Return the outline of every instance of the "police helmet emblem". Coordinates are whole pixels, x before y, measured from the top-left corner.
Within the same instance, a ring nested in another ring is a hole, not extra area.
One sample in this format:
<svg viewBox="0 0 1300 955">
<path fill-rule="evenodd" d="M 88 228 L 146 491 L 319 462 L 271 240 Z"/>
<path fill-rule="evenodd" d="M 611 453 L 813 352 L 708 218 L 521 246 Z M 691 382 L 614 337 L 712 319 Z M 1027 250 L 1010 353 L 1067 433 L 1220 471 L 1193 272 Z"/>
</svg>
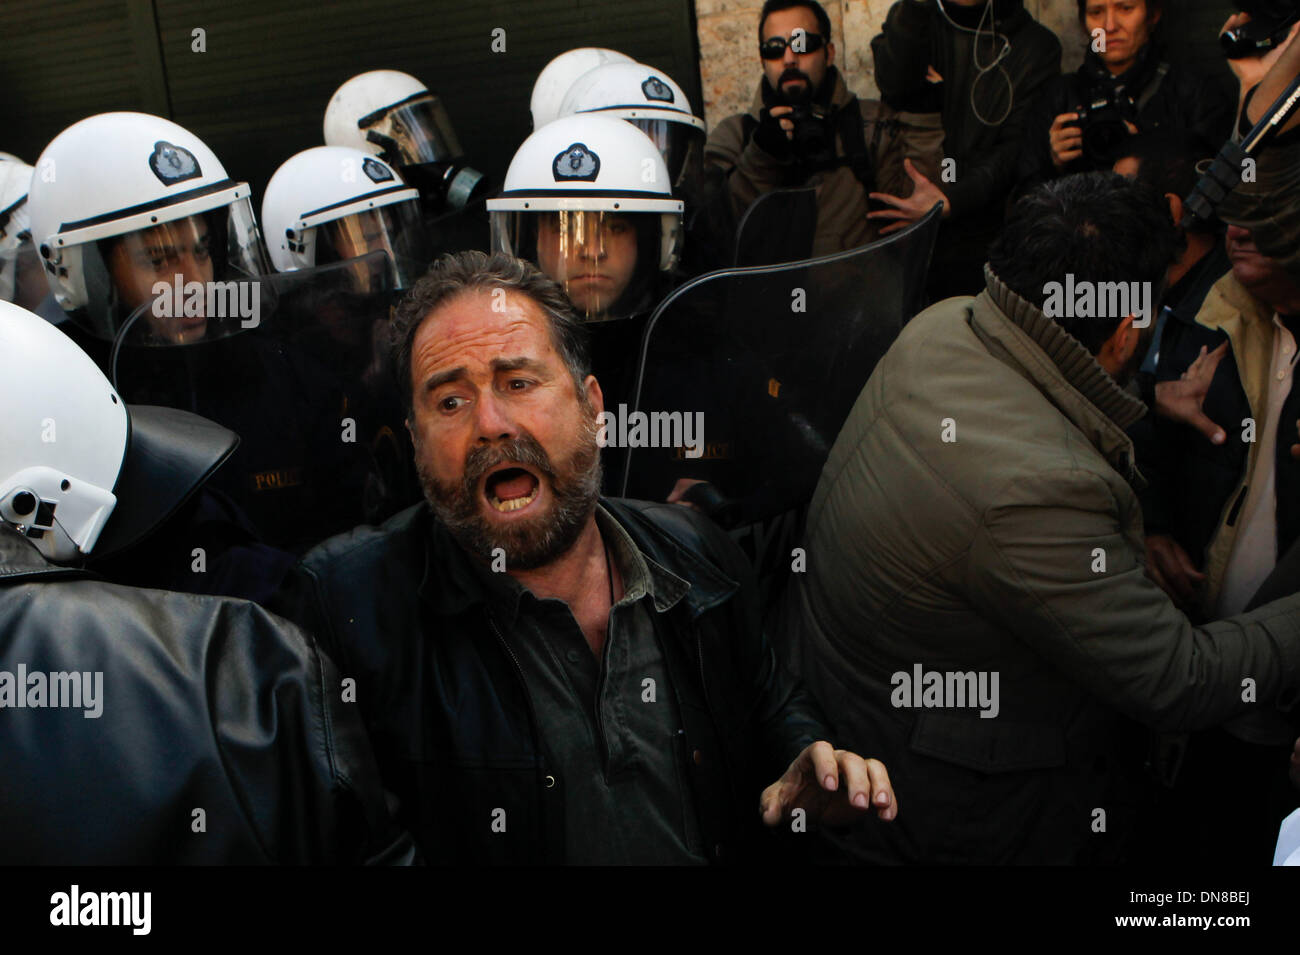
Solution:
<svg viewBox="0 0 1300 955">
<path fill-rule="evenodd" d="M 645 96 L 649 100 L 655 100 L 670 103 L 674 102 L 674 95 L 670 87 L 655 75 L 651 75 L 642 83 L 641 87 Z"/>
<path fill-rule="evenodd" d="M 366 158 L 362 164 L 362 170 L 369 179 L 376 183 L 394 180 L 394 175 L 385 165 L 371 158 Z"/>
<path fill-rule="evenodd" d="M 573 143 L 555 157 L 553 164 L 553 175 L 556 182 L 576 180 L 593 182 L 597 179 L 600 168 L 600 158 L 583 143 Z"/>
<path fill-rule="evenodd" d="M 200 177 L 202 173 L 195 157 L 189 150 L 165 141 L 157 141 L 149 160 L 150 169 L 165 186 L 170 186 L 183 181 Z"/>
</svg>

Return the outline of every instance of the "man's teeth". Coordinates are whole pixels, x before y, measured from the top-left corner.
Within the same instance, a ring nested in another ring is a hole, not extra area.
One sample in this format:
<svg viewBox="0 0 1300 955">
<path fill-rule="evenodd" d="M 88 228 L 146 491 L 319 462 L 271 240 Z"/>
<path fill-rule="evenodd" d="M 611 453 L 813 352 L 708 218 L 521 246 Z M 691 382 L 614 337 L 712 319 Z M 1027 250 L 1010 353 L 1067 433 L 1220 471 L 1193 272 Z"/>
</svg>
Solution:
<svg viewBox="0 0 1300 955">
<path fill-rule="evenodd" d="M 500 512 L 511 512 L 522 508 L 528 505 L 537 495 L 539 488 L 535 486 L 531 492 L 526 496 L 503 501 L 498 498 L 494 494 L 490 496 L 490 502 L 495 509 Z"/>
</svg>

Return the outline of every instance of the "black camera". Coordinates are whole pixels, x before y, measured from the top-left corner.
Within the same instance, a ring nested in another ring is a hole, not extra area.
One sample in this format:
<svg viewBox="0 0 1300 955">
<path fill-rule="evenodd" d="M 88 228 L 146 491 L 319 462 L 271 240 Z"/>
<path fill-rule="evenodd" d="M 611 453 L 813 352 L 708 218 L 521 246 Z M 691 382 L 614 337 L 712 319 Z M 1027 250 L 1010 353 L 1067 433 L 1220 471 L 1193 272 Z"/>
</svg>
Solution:
<svg viewBox="0 0 1300 955">
<path fill-rule="evenodd" d="M 1109 167 L 1113 160 L 1115 152 L 1130 135 L 1126 121 L 1136 124 L 1137 109 L 1131 97 L 1112 89 L 1098 88 L 1091 93 L 1083 103 L 1075 108 L 1078 118 L 1076 125 L 1082 128 L 1082 146 L 1084 157 L 1091 165 Z"/>
<path fill-rule="evenodd" d="M 819 104 L 796 104 L 789 116 L 794 125 L 792 144 L 796 154 L 807 161 L 815 164 L 834 159 L 835 153 L 834 139 L 829 128 L 826 111 Z"/>
<path fill-rule="evenodd" d="M 1251 14 L 1251 21 L 1236 29 L 1228 31 L 1220 36 L 1220 42 L 1226 58 L 1241 59 L 1264 55 L 1283 41 L 1292 25 L 1300 19 L 1300 0 L 1233 0 L 1240 11 Z"/>
</svg>

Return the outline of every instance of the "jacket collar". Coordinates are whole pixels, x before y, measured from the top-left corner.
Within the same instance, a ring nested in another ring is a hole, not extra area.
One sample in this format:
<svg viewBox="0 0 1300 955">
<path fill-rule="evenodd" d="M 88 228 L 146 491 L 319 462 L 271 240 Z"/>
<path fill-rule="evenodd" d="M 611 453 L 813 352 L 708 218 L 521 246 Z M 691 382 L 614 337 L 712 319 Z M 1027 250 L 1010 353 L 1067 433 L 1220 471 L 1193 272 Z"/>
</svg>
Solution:
<svg viewBox="0 0 1300 955">
<path fill-rule="evenodd" d="M 1272 308 L 1252 296 L 1230 270 L 1212 286 L 1196 316 L 1196 324 L 1225 333 L 1230 341 L 1233 360 L 1253 414 L 1259 420 L 1265 406 L 1273 344 Z"/>
<path fill-rule="evenodd" d="M 625 597 L 650 597 L 657 612 L 665 612 L 683 602 L 694 617 L 725 599 L 737 590 L 739 586 L 679 544 L 669 553 L 612 502 L 601 499 L 599 523 L 613 522 L 624 538 L 621 543 L 633 550 L 642 563 L 625 576 L 629 585 Z M 491 604 L 499 609 L 508 624 L 517 618 L 521 600 L 527 590 L 509 575 L 494 573 L 487 567 L 475 564 L 425 504 L 413 527 L 426 541 L 419 594 L 436 616 L 456 616 L 479 604 Z M 621 569 L 627 565 L 626 556 L 619 556 Z M 610 540 L 611 555 L 620 543 Z"/>
<path fill-rule="evenodd" d="M 0 523 L 0 579 L 7 583 L 32 579 L 58 577 L 87 577 L 93 575 L 79 568 L 62 566 L 49 562 L 36 546 L 10 525 Z"/>
<path fill-rule="evenodd" d="M 971 324 L 996 356 L 1019 370 L 1081 431 L 1112 465 L 1131 481 L 1138 477 L 1134 464 L 1131 442 L 1125 431 L 1146 413 L 1146 405 L 1120 387 L 1076 339 L 1036 307 L 1007 287 L 985 264 L 986 290 L 976 298 Z"/>
</svg>

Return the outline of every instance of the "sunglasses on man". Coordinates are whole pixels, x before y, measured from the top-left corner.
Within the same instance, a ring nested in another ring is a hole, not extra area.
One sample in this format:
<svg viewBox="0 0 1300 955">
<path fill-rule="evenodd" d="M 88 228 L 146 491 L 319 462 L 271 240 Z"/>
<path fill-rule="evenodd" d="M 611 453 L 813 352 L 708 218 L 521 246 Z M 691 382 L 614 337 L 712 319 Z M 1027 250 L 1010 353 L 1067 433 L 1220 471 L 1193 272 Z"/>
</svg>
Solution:
<svg viewBox="0 0 1300 955">
<path fill-rule="evenodd" d="M 779 36 L 772 37 L 760 43 L 759 47 L 761 59 L 774 60 L 783 58 L 787 47 L 791 47 L 796 54 L 812 53 L 822 49 L 825 44 L 825 39 L 823 35 L 816 33 L 805 32 L 792 34 L 789 39 Z"/>
</svg>

